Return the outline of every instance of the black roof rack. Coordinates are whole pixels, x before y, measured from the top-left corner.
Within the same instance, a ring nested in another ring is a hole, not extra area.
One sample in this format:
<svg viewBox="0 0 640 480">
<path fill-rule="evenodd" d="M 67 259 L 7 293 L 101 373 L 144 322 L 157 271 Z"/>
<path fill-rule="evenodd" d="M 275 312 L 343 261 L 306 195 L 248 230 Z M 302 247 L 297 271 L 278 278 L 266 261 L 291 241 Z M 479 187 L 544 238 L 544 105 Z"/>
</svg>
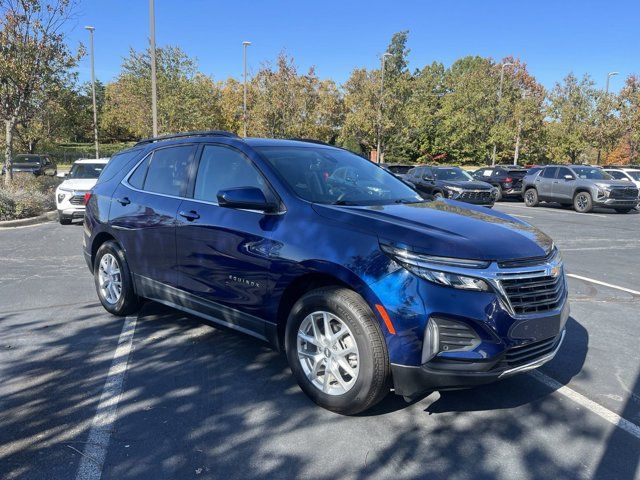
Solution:
<svg viewBox="0 0 640 480">
<path fill-rule="evenodd" d="M 222 130 L 210 130 L 208 131 L 196 131 L 186 132 L 142 139 L 135 144 L 135 146 L 138 146 L 160 141 L 178 138 L 190 137 L 205 136 L 221 136 L 226 137 L 239 138 L 237 134 L 230 132 Z"/>
<path fill-rule="evenodd" d="M 329 144 L 329 143 L 314 139 L 291 137 L 293 138 L 289 138 L 289 140 L 317 144 L 321 145 L 325 145 L 334 147 L 334 145 Z"/>
</svg>

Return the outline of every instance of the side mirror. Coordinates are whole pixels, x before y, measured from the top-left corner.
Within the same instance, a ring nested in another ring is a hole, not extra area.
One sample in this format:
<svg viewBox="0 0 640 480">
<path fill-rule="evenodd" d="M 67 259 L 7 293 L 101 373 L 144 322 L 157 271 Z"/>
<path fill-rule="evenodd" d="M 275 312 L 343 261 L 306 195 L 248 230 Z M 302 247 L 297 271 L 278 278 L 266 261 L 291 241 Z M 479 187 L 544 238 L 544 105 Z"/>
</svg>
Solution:
<svg viewBox="0 0 640 480">
<path fill-rule="evenodd" d="M 564 179 L 567 181 L 573 180 L 576 178 L 572 175 L 566 174 L 568 175 L 564 175 Z"/>
<path fill-rule="evenodd" d="M 56 176 L 59 178 L 65 178 L 68 174 L 68 172 L 57 172 Z"/>
<path fill-rule="evenodd" d="M 261 211 L 267 213 L 271 213 L 277 211 L 277 206 L 267 200 L 263 192 L 259 188 L 253 187 L 241 187 L 222 190 L 217 193 L 218 204 L 223 207 L 241 209 Z"/>
</svg>

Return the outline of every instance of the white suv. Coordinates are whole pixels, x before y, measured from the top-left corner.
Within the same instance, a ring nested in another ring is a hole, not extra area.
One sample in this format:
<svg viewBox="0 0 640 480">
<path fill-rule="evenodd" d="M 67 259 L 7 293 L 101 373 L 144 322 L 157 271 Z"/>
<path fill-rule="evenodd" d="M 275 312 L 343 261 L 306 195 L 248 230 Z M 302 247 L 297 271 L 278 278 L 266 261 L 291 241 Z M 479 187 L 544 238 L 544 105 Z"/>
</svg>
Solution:
<svg viewBox="0 0 640 480">
<path fill-rule="evenodd" d="M 604 170 L 615 179 L 625 181 L 629 181 L 636 185 L 640 190 L 640 168 L 628 167 L 604 167 Z"/>
<path fill-rule="evenodd" d="M 82 218 L 85 212 L 84 195 L 94 187 L 100 174 L 109 160 L 109 158 L 101 158 L 99 159 L 81 159 L 74 162 L 69 173 L 65 174 L 59 173 L 58 176 L 66 179 L 56 188 L 56 202 L 60 224 L 70 224 L 74 218 Z"/>
</svg>

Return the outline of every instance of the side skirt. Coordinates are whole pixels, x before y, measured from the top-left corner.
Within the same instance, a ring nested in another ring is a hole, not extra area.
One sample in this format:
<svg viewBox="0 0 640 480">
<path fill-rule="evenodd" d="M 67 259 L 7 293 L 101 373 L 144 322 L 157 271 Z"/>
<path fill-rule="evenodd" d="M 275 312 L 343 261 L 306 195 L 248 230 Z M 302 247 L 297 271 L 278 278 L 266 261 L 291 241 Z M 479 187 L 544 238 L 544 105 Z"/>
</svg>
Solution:
<svg viewBox="0 0 640 480">
<path fill-rule="evenodd" d="M 194 315 L 219 325 L 250 335 L 259 339 L 273 343 L 273 331 L 275 326 L 258 317 L 240 311 L 199 297 L 179 289 L 138 274 L 134 274 L 137 295 Z"/>
</svg>

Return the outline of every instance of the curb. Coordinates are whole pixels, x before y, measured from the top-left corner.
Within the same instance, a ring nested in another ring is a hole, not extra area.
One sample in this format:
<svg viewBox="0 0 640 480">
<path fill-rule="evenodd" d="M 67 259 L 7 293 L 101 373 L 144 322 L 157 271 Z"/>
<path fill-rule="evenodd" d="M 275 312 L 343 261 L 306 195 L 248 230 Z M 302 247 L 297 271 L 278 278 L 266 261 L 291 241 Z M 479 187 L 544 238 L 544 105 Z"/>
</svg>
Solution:
<svg viewBox="0 0 640 480">
<path fill-rule="evenodd" d="M 3 228 L 15 227 L 33 225 L 50 221 L 57 219 L 57 211 L 53 210 L 38 216 L 22 219 L 13 220 L 5 221 L 0 221 L 0 229 Z"/>
</svg>

